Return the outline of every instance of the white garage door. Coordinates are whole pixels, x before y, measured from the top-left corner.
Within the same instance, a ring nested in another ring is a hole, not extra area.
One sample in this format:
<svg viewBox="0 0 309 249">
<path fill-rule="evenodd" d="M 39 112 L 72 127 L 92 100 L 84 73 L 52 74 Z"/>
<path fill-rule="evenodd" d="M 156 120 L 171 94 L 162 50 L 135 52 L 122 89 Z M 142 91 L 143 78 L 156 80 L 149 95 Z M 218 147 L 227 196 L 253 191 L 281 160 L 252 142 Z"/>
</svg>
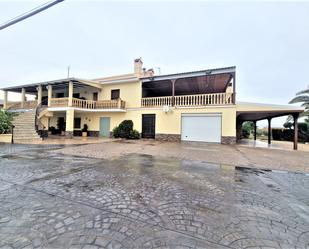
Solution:
<svg viewBox="0 0 309 249">
<path fill-rule="evenodd" d="M 221 114 L 182 114 L 182 128 L 181 139 L 184 141 L 191 141 L 210 142 L 221 143 Z"/>
</svg>

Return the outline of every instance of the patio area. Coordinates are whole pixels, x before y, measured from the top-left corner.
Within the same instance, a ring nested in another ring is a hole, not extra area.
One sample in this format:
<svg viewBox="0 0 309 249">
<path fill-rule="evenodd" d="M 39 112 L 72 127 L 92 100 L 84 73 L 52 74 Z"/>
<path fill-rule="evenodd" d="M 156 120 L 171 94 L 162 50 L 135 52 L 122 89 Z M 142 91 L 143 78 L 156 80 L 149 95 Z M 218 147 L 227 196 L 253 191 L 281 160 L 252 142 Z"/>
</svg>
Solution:
<svg viewBox="0 0 309 249">
<path fill-rule="evenodd" d="M 258 140 L 246 139 L 242 139 L 238 141 L 238 145 L 243 146 L 255 148 L 267 148 L 271 149 L 288 150 L 293 150 L 293 142 L 285 141 L 280 141 L 272 140 L 272 144 L 268 144 L 268 141 L 264 140 Z M 299 143 L 298 144 L 298 150 L 301 151 L 309 152 L 309 144 Z"/>
</svg>

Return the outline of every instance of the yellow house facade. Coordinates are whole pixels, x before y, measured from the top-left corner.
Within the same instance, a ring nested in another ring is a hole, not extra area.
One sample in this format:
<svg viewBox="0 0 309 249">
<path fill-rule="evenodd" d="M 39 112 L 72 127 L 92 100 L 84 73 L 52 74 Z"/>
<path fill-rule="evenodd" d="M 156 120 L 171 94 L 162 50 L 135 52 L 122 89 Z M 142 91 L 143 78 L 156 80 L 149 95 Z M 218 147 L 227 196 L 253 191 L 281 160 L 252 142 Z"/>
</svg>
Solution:
<svg viewBox="0 0 309 249">
<path fill-rule="evenodd" d="M 134 124 L 134 129 L 140 132 L 142 137 L 170 141 L 188 141 L 211 142 L 230 144 L 236 143 L 238 125 L 247 119 L 247 112 L 269 111 L 272 107 L 261 109 L 260 106 L 240 103 L 236 103 L 236 67 L 231 67 L 155 76 L 153 69 L 148 70 L 144 69 L 141 59 L 135 59 L 134 64 L 134 73 L 94 79 L 90 80 L 71 78 L 5 88 L 4 89 L 4 108 L 13 111 L 18 111 L 22 116 L 26 109 L 31 117 L 32 109 L 35 129 L 47 135 L 47 131 L 54 134 L 64 135 L 69 138 L 81 135 L 86 125 L 88 136 L 101 136 L 110 137 L 114 128 L 124 120 L 132 120 Z M 6 95 L 9 91 L 21 93 L 21 100 L 16 102 L 9 102 Z M 285 113 L 298 114 L 302 109 L 286 107 Z M 34 94 L 36 99 L 30 102 L 25 99 L 26 94 Z M 283 109 L 277 108 L 273 114 L 279 115 Z M 269 116 L 262 115 L 263 119 Z"/>
</svg>

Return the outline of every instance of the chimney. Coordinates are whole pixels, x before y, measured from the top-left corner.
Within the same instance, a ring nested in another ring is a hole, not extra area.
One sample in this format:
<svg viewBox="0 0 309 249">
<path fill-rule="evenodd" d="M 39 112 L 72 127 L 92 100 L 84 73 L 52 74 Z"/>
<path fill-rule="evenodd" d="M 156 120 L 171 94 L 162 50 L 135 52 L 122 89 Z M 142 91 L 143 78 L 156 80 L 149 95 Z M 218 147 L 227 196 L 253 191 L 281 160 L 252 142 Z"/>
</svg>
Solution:
<svg viewBox="0 0 309 249">
<path fill-rule="evenodd" d="M 143 67 L 142 69 L 143 63 L 141 59 L 141 57 L 134 60 L 134 72 L 137 77 L 141 77 L 143 73 Z"/>
</svg>

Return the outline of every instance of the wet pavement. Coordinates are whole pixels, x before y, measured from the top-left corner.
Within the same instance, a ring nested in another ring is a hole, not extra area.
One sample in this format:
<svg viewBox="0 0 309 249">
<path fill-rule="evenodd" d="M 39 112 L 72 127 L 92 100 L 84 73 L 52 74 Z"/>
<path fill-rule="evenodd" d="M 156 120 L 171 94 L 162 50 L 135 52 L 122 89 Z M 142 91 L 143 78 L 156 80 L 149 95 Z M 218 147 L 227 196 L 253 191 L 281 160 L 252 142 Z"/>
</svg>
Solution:
<svg viewBox="0 0 309 249">
<path fill-rule="evenodd" d="M 0 145 L 0 248 L 309 248 L 309 175 L 299 173 L 226 167 L 215 164 L 205 163 L 189 160 L 180 160 L 163 157 L 138 154 L 130 154 L 114 160 L 96 159 L 60 155 L 51 150 L 62 147 L 55 145 Z"/>
</svg>

